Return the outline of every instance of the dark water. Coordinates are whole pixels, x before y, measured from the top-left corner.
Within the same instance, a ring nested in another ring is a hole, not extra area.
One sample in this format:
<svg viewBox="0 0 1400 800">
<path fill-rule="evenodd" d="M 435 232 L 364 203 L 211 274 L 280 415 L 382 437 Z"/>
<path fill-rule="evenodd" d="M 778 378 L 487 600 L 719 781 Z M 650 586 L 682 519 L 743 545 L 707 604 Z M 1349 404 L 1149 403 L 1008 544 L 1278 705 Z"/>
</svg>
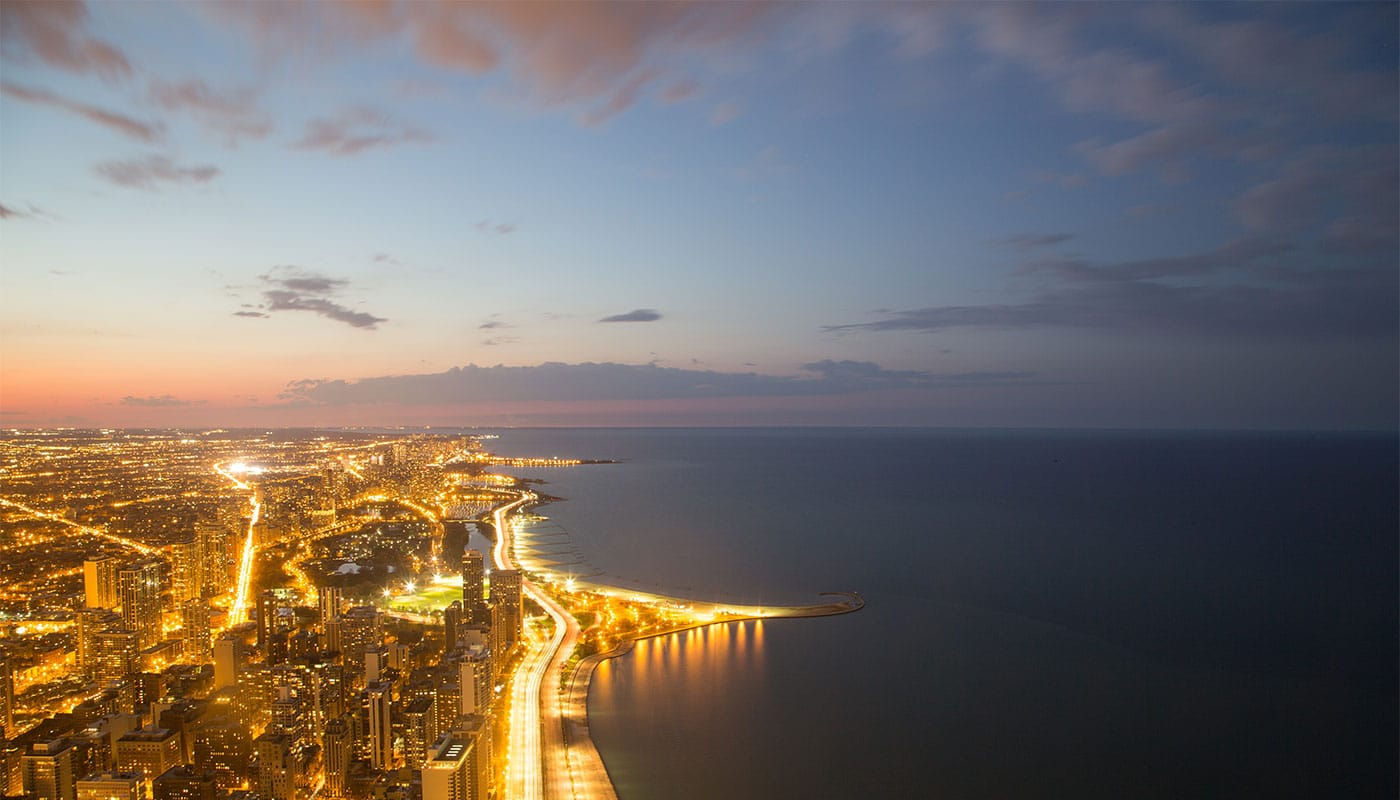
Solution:
<svg viewBox="0 0 1400 800">
<path fill-rule="evenodd" d="M 841 617 L 732 625 L 655 640 L 599 669 L 590 703 L 593 734 L 624 798 L 1031 797 L 1393 797 L 1396 793 L 1400 570 L 1397 441 L 1393 435 L 815 430 L 511 430 L 493 445 L 502 453 L 626 459 L 623 464 L 525 472 L 550 481 L 544 490 L 568 499 L 542 511 L 570 531 L 591 562 L 625 585 L 762 602 L 805 601 L 821 590 L 859 590 L 869 602 L 865 611 Z"/>
</svg>

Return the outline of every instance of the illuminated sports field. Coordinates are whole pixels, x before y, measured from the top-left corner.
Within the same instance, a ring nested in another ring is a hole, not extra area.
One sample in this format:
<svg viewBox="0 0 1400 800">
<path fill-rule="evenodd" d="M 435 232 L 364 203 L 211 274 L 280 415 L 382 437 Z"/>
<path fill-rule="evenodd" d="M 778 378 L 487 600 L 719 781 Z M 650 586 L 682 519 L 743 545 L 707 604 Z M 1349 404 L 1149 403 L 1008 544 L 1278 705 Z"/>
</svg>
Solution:
<svg viewBox="0 0 1400 800">
<path fill-rule="evenodd" d="M 422 586 L 411 582 L 390 588 L 383 604 L 393 610 L 401 610 L 424 614 L 439 612 L 455 600 L 460 600 L 462 595 L 462 580 L 460 575 L 435 577 Z"/>
</svg>

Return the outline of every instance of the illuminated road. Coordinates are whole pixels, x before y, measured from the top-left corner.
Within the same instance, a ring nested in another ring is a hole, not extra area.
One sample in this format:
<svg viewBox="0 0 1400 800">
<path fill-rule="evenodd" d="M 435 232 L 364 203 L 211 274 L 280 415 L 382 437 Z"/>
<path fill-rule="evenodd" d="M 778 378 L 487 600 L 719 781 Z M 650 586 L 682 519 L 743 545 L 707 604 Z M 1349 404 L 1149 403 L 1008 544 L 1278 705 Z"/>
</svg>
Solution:
<svg viewBox="0 0 1400 800">
<path fill-rule="evenodd" d="M 254 495 L 250 500 L 252 512 L 244 545 L 241 552 L 240 564 L 233 601 L 227 623 L 229 627 L 239 624 L 246 612 L 248 598 L 256 551 L 254 533 L 260 514 L 261 506 Z M 215 470 L 222 476 L 235 483 L 241 489 L 251 489 L 250 485 L 239 479 L 222 467 L 216 465 Z"/>
<path fill-rule="evenodd" d="M 536 800 L 540 798 L 576 797 L 575 783 L 571 776 L 568 754 L 563 736 L 563 712 L 559 687 L 564 666 L 576 646 L 580 631 L 573 616 L 529 580 L 521 580 L 524 593 L 543 608 L 553 621 L 553 630 L 547 642 L 532 641 L 516 674 L 512 699 L 508 777 L 509 797 Z M 511 511 L 535 497 L 527 493 L 515 502 L 494 510 L 493 515 L 498 536 L 492 556 L 499 569 L 518 569 L 510 557 L 511 530 L 506 516 Z"/>
<path fill-rule="evenodd" d="M 50 512 L 41 511 L 11 500 L 0 498 L 0 504 L 20 510 L 36 518 L 61 523 L 85 533 L 134 549 L 143 554 L 156 554 L 158 550 L 145 544 L 110 533 L 105 530 L 81 524 Z"/>
</svg>

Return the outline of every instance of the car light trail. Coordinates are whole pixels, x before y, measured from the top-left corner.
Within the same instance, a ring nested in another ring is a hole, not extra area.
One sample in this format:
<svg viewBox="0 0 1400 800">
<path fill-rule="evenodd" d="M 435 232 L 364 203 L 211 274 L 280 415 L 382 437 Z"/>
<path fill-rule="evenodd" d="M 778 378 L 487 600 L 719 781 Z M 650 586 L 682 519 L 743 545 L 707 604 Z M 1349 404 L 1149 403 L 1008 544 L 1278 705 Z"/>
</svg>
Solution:
<svg viewBox="0 0 1400 800">
<path fill-rule="evenodd" d="M 240 623 L 246 611 L 256 549 L 254 532 L 260 516 L 261 506 L 255 496 L 250 499 L 252 511 L 243 548 L 241 552 L 240 564 L 233 601 L 228 617 L 227 627 L 231 627 Z M 221 466 L 216 465 L 215 471 L 235 484 L 238 488 L 247 490 L 253 488 Z"/>
</svg>

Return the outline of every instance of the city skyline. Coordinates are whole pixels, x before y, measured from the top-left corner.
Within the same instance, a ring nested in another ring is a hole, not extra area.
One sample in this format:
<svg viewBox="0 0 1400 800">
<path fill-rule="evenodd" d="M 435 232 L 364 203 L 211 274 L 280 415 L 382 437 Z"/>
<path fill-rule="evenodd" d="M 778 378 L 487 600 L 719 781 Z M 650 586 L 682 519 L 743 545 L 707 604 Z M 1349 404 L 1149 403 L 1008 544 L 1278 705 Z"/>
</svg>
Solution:
<svg viewBox="0 0 1400 800">
<path fill-rule="evenodd" d="M 877 425 L 1318 428 L 1397 427 L 1397 84 L 1394 4 L 1143 5 L 371 4 L 100 4 L 4 3 L 0 147 L 0 426 L 607 425 Z"/>
</svg>

